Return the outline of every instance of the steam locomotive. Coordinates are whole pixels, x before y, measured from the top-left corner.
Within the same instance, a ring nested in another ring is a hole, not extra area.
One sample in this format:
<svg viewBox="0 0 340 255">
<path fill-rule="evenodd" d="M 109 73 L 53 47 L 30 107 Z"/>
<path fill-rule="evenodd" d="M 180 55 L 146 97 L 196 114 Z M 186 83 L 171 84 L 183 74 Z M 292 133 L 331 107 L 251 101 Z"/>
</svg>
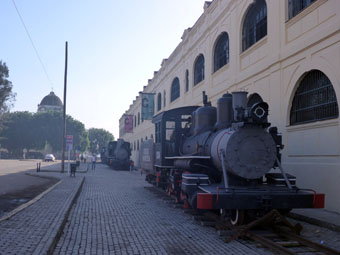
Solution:
<svg viewBox="0 0 340 255">
<path fill-rule="evenodd" d="M 165 111 L 153 117 L 152 121 L 155 126 L 155 143 L 151 140 L 147 140 L 142 144 L 140 152 L 141 168 L 145 172 L 147 181 L 165 189 L 171 195 L 175 196 L 176 200 L 194 208 L 209 210 L 219 210 L 221 214 L 229 217 L 232 224 L 242 224 L 246 216 L 253 214 L 260 215 L 272 209 L 288 211 L 294 208 L 324 208 L 324 194 L 318 194 L 314 191 L 299 189 L 296 185 L 296 178 L 285 172 L 280 163 L 280 152 L 283 147 L 282 138 L 276 127 L 270 127 L 268 120 L 268 114 L 269 108 L 267 102 L 257 102 L 247 107 L 247 92 L 241 92 L 225 93 L 217 102 L 217 107 L 212 107 L 203 91 L 203 106 L 189 106 Z"/>
<path fill-rule="evenodd" d="M 129 170 L 130 168 L 130 164 L 131 160 L 130 159 L 131 154 L 130 143 L 125 141 L 122 139 L 118 139 L 117 141 L 113 141 L 109 142 L 106 151 L 106 161 L 111 168 L 115 170 Z"/>
</svg>

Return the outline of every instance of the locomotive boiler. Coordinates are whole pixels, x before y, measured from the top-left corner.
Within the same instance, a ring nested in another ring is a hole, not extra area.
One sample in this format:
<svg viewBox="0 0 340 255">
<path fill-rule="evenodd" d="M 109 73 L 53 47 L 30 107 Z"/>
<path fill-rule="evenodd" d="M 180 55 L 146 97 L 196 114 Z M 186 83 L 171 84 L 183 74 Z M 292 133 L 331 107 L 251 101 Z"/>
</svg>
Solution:
<svg viewBox="0 0 340 255">
<path fill-rule="evenodd" d="M 112 141 L 108 143 L 106 160 L 110 167 L 115 170 L 129 170 L 130 168 L 130 158 L 131 154 L 130 143 L 123 140 L 124 139 L 119 139 L 116 141 Z"/>
<path fill-rule="evenodd" d="M 293 208 L 304 208 L 323 207 L 324 201 L 324 195 L 308 190 L 299 189 L 296 185 L 295 177 L 286 173 L 280 163 L 280 151 L 283 147 L 281 136 L 277 131 L 277 127 L 270 127 L 268 120 L 269 106 L 264 102 L 258 102 L 252 105 L 247 106 L 247 92 L 239 92 L 223 95 L 217 102 L 217 107 L 213 107 L 207 100 L 207 96 L 203 92 L 203 107 L 191 106 L 174 109 L 160 113 L 152 119 L 155 126 L 155 143 L 146 142 L 142 144 L 140 154 L 142 168 L 147 173 L 146 180 L 164 188 L 180 202 L 197 209 L 218 210 L 230 217 L 233 224 L 238 224 L 242 222 L 246 214 L 253 213 L 260 214 L 272 209 L 278 209 L 282 211 L 288 211 Z"/>
</svg>

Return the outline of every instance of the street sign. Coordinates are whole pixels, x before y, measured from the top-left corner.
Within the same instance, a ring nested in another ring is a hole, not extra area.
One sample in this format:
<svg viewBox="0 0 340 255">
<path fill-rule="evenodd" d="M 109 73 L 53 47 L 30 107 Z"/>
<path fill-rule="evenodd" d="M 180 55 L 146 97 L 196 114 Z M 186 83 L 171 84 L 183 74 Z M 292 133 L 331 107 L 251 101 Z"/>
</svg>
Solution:
<svg viewBox="0 0 340 255">
<path fill-rule="evenodd" d="M 66 138 L 66 149 L 70 151 L 71 149 L 72 151 L 73 143 L 73 136 L 71 135 L 67 135 Z"/>
</svg>

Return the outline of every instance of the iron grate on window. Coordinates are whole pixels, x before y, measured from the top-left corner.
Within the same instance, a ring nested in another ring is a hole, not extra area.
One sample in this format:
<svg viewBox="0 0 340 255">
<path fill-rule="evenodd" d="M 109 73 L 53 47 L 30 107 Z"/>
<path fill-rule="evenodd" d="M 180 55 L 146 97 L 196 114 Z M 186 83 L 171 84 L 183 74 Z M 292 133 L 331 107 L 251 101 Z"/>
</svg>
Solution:
<svg viewBox="0 0 340 255">
<path fill-rule="evenodd" d="M 297 15 L 298 14 L 303 10 L 317 0 L 288 0 L 288 18 L 290 19 Z"/>
<path fill-rule="evenodd" d="M 157 100 L 157 110 L 160 111 L 161 109 L 162 104 L 161 99 L 161 95 L 162 94 L 158 93 Z"/>
<path fill-rule="evenodd" d="M 317 70 L 313 70 L 308 73 L 301 81 L 297 90 L 294 97 L 290 113 L 290 124 L 293 125 L 305 123 L 318 121 L 328 119 L 337 118 L 339 114 L 338 109 L 338 105 L 336 95 L 333 86 L 330 81 L 325 74 Z"/>
<path fill-rule="evenodd" d="M 228 35 L 225 31 L 219 38 L 216 44 L 214 54 L 214 72 L 216 71 L 225 65 L 229 62 L 229 40 Z"/>
<path fill-rule="evenodd" d="M 180 97 L 180 83 L 178 78 L 176 77 L 173 82 L 171 87 L 171 91 L 170 100 L 172 102 L 179 97 Z"/>
<path fill-rule="evenodd" d="M 204 75 L 204 68 L 205 62 L 204 57 L 202 54 L 197 57 L 194 67 L 194 85 L 195 85 L 201 82 L 205 78 Z"/>
<path fill-rule="evenodd" d="M 267 35 L 267 8 L 265 0 L 256 0 L 249 8 L 244 20 L 242 34 L 242 51 L 246 50 L 262 38 Z"/>
</svg>

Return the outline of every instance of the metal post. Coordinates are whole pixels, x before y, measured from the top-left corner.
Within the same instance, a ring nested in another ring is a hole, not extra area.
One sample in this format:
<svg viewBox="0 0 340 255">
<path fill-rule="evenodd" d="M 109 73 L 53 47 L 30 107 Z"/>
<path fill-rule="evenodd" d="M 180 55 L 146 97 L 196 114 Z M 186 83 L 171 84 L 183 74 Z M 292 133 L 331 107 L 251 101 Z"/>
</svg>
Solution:
<svg viewBox="0 0 340 255">
<path fill-rule="evenodd" d="M 63 128 L 62 147 L 62 160 L 61 169 L 61 173 L 64 173 L 64 169 L 65 153 L 65 149 L 66 131 L 66 98 L 67 80 L 67 69 L 68 51 L 68 43 L 66 40 L 65 45 L 65 63 L 64 82 L 64 94 L 63 117 Z"/>
<path fill-rule="evenodd" d="M 221 148 L 220 153 L 220 155 L 222 167 L 224 180 L 225 189 L 228 189 L 229 187 L 227 175 L 227 173 L 224 162 L 224 152 Z"/>
<path fill-rule="evenodd" d="M 276 156 L 276 160 L 277 164 L 279 167 L 284 178 L 287 185 L 289 189 L 292 189 L 292 187 L 290 183 L 284 170 L 283 169 L 281 164 L 277 157 Z"/>
</svg>

